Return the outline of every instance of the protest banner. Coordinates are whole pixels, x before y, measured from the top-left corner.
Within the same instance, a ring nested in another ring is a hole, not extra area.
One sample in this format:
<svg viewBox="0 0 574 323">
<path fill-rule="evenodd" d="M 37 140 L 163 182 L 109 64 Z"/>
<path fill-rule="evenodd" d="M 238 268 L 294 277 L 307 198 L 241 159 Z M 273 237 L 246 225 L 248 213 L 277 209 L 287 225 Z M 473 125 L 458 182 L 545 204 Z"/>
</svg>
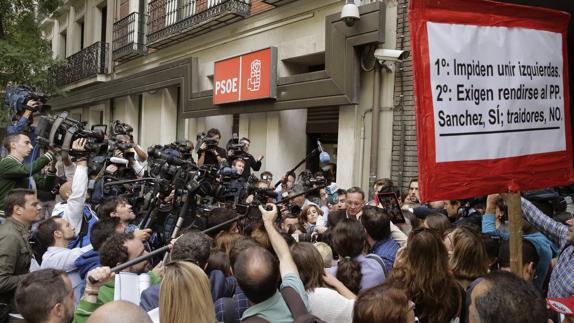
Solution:
<svg viewBox="0 0 574 323">
<path fill-rule="evenodd" d="M 410 2 L 409 18 L 414 71 L 419 167 L 419 188 L 422 201 L 466 198 L 494 193 L 535 189 L 568 184 L 573 177 L 566 33 L 570 16 L 565 13 L 546 9 L 479 0 L 421 0 Z"/>
</svg>

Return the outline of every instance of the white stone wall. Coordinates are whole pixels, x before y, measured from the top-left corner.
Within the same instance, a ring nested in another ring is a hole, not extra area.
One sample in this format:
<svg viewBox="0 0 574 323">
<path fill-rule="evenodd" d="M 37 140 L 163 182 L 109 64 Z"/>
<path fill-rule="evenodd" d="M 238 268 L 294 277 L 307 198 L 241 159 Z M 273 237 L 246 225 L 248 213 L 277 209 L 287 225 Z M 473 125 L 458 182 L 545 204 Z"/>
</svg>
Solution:
<svg viewBox="0 0 574 323">
<path fill-rule="evenodd" d="M 262 13 L 209 33 L 150 53 L 122 64 L 115 64 L 110 78 L 119 78 L 175 61 L 197 56 L 199 64 L 199 90 L 209 90 L 214 87 L 211 80 L 215 61 L 271 46 L 278 46 L 278 76 L 287 76 L 289 72 L 281 60 L 285 59 L 323 52 L 325 47 L 325 17 L 340 12 L 344 2 L 337 0 L 300 0 L 285 6 Z M 197 133 L 215 127 L 222 131 L 222 146 L 231 138 L 233 115 L 228 115 L 182 120 L 177 117 L 177 89 L 170 88 L 144 93 L 141 121 L 141 129 L 137 129 L 139 118 L 139 96 L 116 98 L 113 103 L 113 119 L 121 119 L 133 125 L 136 137 L 144 147 L 154 144 L 166 144 L 182 136 L 194 141 Z M 245 114 L 240 116 L 239 135 L 252 138 L 251 153 L 264 155 L 262 170 L 270 170 L 277 179 L 306 155 L 307 142 L 306 127 L 307 111 L 305 105 L 296 110 Z M 362 72 L 360 80 L 360 104 L 341 107 L 339 115 L 337 186 L 347 188 L 356 184 L 368 191 L 371 144 L 371 115 L 373 92 L 373 72 Z M 84 12 L 86 46 L 100 39 L 100 29 L 101 20 L 99 8 L 106 2 L 108 15 L 107 39 L 111 47 L 113 25 L 117 11 L 115 0 L 84 0 L 83 6 L 72 6 L 66 1 L 67 8 L 44 26 L 51 32 L 44 32 L 52 37 L 52 47 L 55 54 L 60 51 L 61 42 L 58 38 L 62 30 L 67 30 L 68 56 L 79 49 L 77 42 L 76 18 Z M 395 72 L 383 72 L 380 89 L 380 127 L 378 169 L 377 177 L 391 177 L 393 118 Z M 397 0 L 385 1 L 387 7 L 385 33 L 386 43 L 380 46 L 386 48 L 395 48 L 397 28 Z M 104 110 L 106 123 L 112 120 L 109 102 L 103 102 L 98 106 Z M 130 2 L 130 12 L 137 11 L 137 0 Z M 96 118 L 89 111 L 90 107 L 84 107 L 87 117 Z"/>
</svg>

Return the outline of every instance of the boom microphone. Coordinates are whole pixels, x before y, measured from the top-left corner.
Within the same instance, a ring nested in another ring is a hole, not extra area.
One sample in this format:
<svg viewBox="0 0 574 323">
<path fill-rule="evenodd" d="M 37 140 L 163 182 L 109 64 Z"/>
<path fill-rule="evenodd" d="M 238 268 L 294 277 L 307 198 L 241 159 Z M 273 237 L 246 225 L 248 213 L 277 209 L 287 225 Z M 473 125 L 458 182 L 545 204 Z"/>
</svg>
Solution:
<svg viewBox="0 0 574 323">
<path fill-rule="evenodd" d="M 330 155 L 325 151 L 324 151 L 320 141 L 318 140 L 317 139 L 318 148 L 320 152 L 319 157 L 321 165 L 322 164 L 328 164 L 330 161 Z"/>
</svg>

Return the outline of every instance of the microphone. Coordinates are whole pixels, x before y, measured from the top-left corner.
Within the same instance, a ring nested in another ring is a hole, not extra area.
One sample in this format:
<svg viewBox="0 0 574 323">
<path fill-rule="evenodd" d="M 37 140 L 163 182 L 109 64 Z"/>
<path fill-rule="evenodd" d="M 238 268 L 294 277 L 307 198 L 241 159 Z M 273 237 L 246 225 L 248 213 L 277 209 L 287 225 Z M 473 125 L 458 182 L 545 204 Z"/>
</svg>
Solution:
<svg viewBox="0 0 574 323">
<path fill-rule="evenodd" d="M 127 159 L 116 157 L 110 157 L 110 162 L 116 164 L 122 164 L 126 166 L 128 166 L 129 162 Z"/>
<path fill-rule="evenodd" d="M 330 161 L 330 155 L 325 151 L 324 151 L 320 141 L 318 140 L 317 139 L 318 148 L 320 152 L 319 157 L 321 165 L 322 164 L 328 164 Z"/>
</svg>

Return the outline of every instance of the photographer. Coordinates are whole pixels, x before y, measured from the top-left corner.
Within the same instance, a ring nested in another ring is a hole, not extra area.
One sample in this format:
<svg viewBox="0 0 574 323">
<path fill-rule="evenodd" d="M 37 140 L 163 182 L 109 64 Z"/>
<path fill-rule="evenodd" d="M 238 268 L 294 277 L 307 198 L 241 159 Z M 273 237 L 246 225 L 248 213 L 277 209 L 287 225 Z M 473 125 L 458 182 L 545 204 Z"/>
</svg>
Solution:
<svg viewBox="0 0 574 323">
<path fill-rule="evenodd" d="M 31 141 L 27 135 L 21 134 L 9 134 L 4 139 L 3 146 L 10 154 L 0 161 L 0 211 L 0 216 L 3 217 L 4 203 L 4 198 L 12 188 L 27 188 L 35 190 L 38 189 L 49 191 L 53 188 L 55 181 L 55 168 L 49 169 L 45 176 L 38 175 L 44 166 L 45 166 L 55 159 L 54 153 L 48 152 L 30 164 L 23 164 L 24 159 L 29 156 L 33 149 Z"/>
<path fill-rule="evenodd" d="M 194 144 L 191 141 L 183 139 L 184 140 L 179 140 L 173 143 L 172 144 L 173 149 L 177 151 L 178 157 L 179 158 L 183 160 L 193 162 L 191 163 L 195 164 L 192 154 L 194 148 Z"/>
<path fill-rule="evenodd" d="M 290 171 L 287 175 L 282 177 L 280 183 L 281 184 L 276 186 L 275 191 L 277 194 L 277 198 L 275 198 L 279 201 L 284 198 L 288 197 L 288 192 L 292 189 L 294 184 L 295 184 L 297 177 L 295 173 L 296 172 Z"/>
<path fill-rule="evenodd" d="M 7 135 L 22 133 L 28 136 L 33 147 L 36 146 L 36 136 L 35 127 L 32 126 L 33 120 L 33 112 L 37 111 L 39 106 L 39 102 L 30 99 L 27 103 L 24 111 L 17 112 L 13 117 L 17 121 L 16 124 L 11 125 L 6 128 Z M 28 163 L 36 157 L 31 154 L 24 159 L 24 163 Z M 2 156 L 5 156 L 10 153 L 4 147 Z"/>
<path fill-rule="evenodd" d="M 226 190 L 227 191 L 226 196 L 233 196 L 234 202 L 242 201 L 246 194 L 247 181 L 242 177 L 245 169 L 245 164 L 244 160 L 240 159 L 235 159 L 232 163 L 231 175 L 225 175 L 225 172 L 228 168 L 224 169 L 224 176 L 230 176 L 229 183 Z"/>
<path fill-rule="evenodd" d="M 245 168 L 242 176 L 246 181 L 250 177 L 252 168 L 255 171 L 259 171 L 261 167 L 264 156 L 260 155 L 255 159 L 252 155 L 248 153 L 251 141 L 248 138 L 244 137 L 239 140 L 239 144 L 242 146 L 241 150 L 237 156 L 242 159 L 245 163 Z M 228 157 L 230 160 L 233 159 L 236 154 L 232 149 L 228 151 Z"/>
<path fill-rule="evenodd" d="M 102 220 L 112 218 L 116 218 L 119 226 L 124 233 L 130 233 L 140 240 L 145 241 L 149 239 L 151 235 L 151 229 L 146 229 L 140 230 L 135 224 L 131 223 L 137 217 L 133 211 L 132 206 L 125 197 L 119 196 L 113 196 L 107 198 L 104 202 L 99 205 L 97 211 L 98 217 Z"/>
<path fill-rule="evenodd" d="M 90 244 L 90 234 L 92 226 L 98 221 L 98 217 L 86 201 L 86 196 L 88 188 L 88 160 L 85 149 L 86 143 L 86 138 L 81 138 L 75 140 L 72 144 L 72 150 L 74 155 L 79 156 L 76 160 L 76 170 L 74 174 L 72 182 L 67 182 L 60 187 L 60 196 L 63 201 L 55 206 L 52 215 L 60 217 L 70 223 L 77 234 L 75 238 L 69 244 L 70 248 L 84 247 Z"/>
<path fill-rule="evenodd" d="M 118 144 L 118 148 L 115 152 L 115 157 L 124 158 L 129 161 L 129 166 L 134 170 L 136 177 L 142 177 L 147 167 L 147 162 L 148 156 L 146 152 L 137 144 L 133 140 L 133 136 L 126 134 L 120 134 L 115 136 Z"/>
<path fill-rule="evenodd" d="M 212 128 L 207 133 L 207 135 L 199 136 L 197 145 L 198 149 L 198 166 L 209 165 L 216 165 L 225 163 L 227 157 L 225 149 L 217 146 L 221 138 L 221 134 L 218 129 Z"/>
</svg>

